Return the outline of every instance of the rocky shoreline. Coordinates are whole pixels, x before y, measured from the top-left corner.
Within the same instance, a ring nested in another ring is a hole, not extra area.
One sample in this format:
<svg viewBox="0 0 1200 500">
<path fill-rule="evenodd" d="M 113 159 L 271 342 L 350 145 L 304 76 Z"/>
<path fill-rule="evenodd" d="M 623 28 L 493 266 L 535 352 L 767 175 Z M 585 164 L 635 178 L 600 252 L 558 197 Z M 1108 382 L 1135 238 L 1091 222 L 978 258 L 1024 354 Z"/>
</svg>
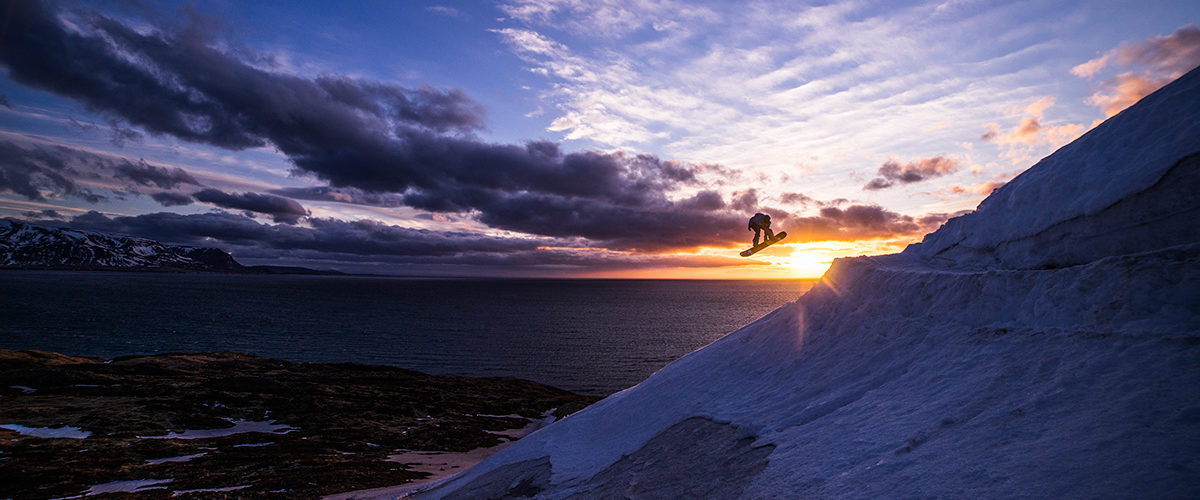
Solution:
<svg viewBox="0 0 1200 500">
<path fill-rule="evenodd" d="M 259 497 L 314 498 L 349 491 L 403 485 L 440 472 L 406 459 L 421 451 L 461 453 L 501 446 L 538 421 L 564 417 L 599 399 L 515 378 L 476 378 L 428 375 L 398 368 L 352 364 L 297 363 L 234 352 L 132 356 L 107 359 L 68 356 L 46 352 L 0 350 L 0 498 L 51 498 L 109 493 L 140 498 L 224 498 Z"/>
</svg>

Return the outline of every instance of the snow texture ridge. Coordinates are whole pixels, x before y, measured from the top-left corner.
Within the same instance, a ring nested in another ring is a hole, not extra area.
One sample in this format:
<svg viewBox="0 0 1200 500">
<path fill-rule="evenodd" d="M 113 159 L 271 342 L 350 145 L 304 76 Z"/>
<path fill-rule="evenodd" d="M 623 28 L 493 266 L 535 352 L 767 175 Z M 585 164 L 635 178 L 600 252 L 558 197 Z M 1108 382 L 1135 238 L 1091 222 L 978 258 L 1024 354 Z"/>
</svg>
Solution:
<svg viewBox="0 0 1200 500">
<path fill-rule="evenodd" d="M 800 299 L 672 363 L 642 382 L 522 439 L 473 468 L 420 492 L 426 498 L 669 498 L 677 496 L 763 498 L 1190 498 L 1200 497 L 1200 228 L 1198 221 L 1200 74 L 1195 70 L 1042 161 L 984 201 L 976 212 L 953 220 L 901 254 L 836 260 L 820 282 Z"/>
<path fill-rule="evenodd" d="M 90 231 L 51 227 L 10 219 L 0 219 L 0 268 L 69 269 L 147 269 L 236 270 L 242 267 L 227 253 L 215 248 L 200 248 L 170 245 L 147 239 L 101 233 Z"/>
</svg>

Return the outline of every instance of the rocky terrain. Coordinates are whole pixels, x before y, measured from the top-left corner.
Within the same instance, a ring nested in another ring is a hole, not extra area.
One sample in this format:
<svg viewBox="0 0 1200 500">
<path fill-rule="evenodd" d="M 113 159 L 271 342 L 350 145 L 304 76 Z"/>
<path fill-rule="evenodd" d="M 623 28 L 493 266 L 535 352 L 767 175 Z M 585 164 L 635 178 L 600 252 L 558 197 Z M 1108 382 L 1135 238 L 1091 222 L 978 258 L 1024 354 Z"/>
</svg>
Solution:
<svg viewBox="0 0 1200 500">
<path fill-rule="evenodd" d="M 327 494 L 407 483 L 429 475 L 392 457 L 414 450 L 461 452 L 503 444 L 513 432 L 536 421 L 571 413 L 597 400 L 520 379 L 434 376 L 396 368 L 350 364 L 302 364 L 232 352 L 121 357 L 108 360 L 41 352 L 0 350 L 0 498 L 52 498 L 119 490 L 139 498 L 235 498 L 248 497 L 315 498 Z"/>
<path fill-rule="evenodd" d="M 342 274 L 335 271 L 321 271 L 298 267 L 274 266 L 243 266 L 228 253 L 218 248 L 205 248 L 171 245 L 152 240 L 90 231 L 45 226 L 12 219 L 0 219 L 0 269 L 107 270 L 126 271 L 209 272 L 270 274 Z"/>
</svg>

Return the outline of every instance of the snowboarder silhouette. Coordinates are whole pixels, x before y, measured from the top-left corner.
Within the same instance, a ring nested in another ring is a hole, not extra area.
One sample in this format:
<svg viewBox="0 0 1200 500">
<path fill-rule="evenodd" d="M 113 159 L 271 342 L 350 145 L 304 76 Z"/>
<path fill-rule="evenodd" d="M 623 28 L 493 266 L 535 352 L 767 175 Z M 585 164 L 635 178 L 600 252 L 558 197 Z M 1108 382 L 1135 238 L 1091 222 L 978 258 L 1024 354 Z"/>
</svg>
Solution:
<svg viewBox="0 0 1200 500">
<path fill-rule="evenodd" d="M 770 218 L 768 215 L 761 213 L 756 213 L 749 221 L 748 226 L 748 230 L 753 230 L 755 233 L 753 239 L 753 246 L 758 246 L 760 235 L 764 231 L 766 236 L 765 241 L 769 241 L 774 239 L 774 233 L 770 228 Z"/>
</svg>

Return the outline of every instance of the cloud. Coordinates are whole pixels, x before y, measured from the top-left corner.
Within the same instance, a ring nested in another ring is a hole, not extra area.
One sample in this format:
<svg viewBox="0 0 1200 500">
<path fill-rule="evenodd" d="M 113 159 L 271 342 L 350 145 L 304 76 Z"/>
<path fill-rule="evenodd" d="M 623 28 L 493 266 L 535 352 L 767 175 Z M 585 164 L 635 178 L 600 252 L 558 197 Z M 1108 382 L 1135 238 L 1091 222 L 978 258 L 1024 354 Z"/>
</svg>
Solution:
<svg viewBox="0 0 1200 500">
<path fill-rule="evenodd" d="M 435 5 L 433 6 L 426 7 L 425 11 L 458 19 L 463 19 L 466 17 L 462 11 L 452 7 L 440 5 Z"/>
<path fill-rule="evenodd" d="M 695 196 L 688 199 L 683 200 L 679 203 L 679 207 L 690 210 L 711 211 L 723 209 L 726 205 L 724 200 L 718 192 L 710 190 L 699 191 Z"/>
<path fill-rule="evenodd" d="M 1174 78 L 1165 78 L 1151 74 L 1148 72 L 1140 75 L 1132 73 L 1123 73 L 1113 77 L 1102 84 L 1103 90 L 1097 91 L 1087 98 L 1086 103 L 1101 108 L 1107 117 L 1113 116 L 1170 82 Z"/>
<path fill-rule="evenodd" d="M 136 163 L 121 163 L 115 167 L 114 177 L 129 180 L 144 186 L 153 185 L 163 189 L 171 189 L 181 184 L 201 185 L 196 179 L 183 169 L 176 167 L 172 169 L 150 165 L 143 161 Z"/>
<path fill-rule="evenodd" d="M 850 205 L 844 208 L 828 206 L 821 209 L 818 216 L 798 217 L 789 218 L 786 226 L 782 225 L 778 230 L 786 230 L 789 234 L 789 240 L 794 238 L 804 241 L 826 241 L 830 240 L 849 241 L 876 238 L 887 238 L 919 236 L 934 229 L 948 218 L 947 214 L 927 214 L 918 218 L 887 210 L 877 205 Z"/>
<path fill-rule="evenodd" d="M 536 141 L 522 145 L 488 144 L 470 136 L 483 127 L 482 108 L 457 90 L 407 89 L 379 82 L 330 76 L 311 79 L 265 71 L 219 48 L 220 44 L 196 29 L 171 32 L 129 27 L 113 19 L 94 14 L 80 18 L 87 26 L 68 28 L 40 3 L 16 4 L 6 33 L 7 43 L 28 49 L 0 53 L 0 58 L 14 80 L 78 100 L 92 110 L 133 124 L 150 132 L 231 149 L 271 145 L 285 155 L 297 169 L 328 181 L 334 189 L 354 188 L 364 193 L 395 193 L 408 206 L 434 212 L 475 213 L 480 220 L 495 227 L 552 236 L 575 236 L 641 249 L 730 241 L 714 236 L 716 223 L 732 219 L 729 213 L 715 213 L 702 204 L 680 205 L 667 200 L 668 191 L 697 182 L 694 167 L 645 155 L 594 152 L 562 153 L 557 144 Z M 262 200 L 237 199 L 208 192 L 197 197 L 227 207 L 261 207 Z M 265 213 L 299 216 L 296 212 L 278 210 Z"/>
<path fill-rule="evenodd" d="M 1077 65 L 1071 69 L 1071 73 L 1082 78 L 1092 78 L 1108 65 L 1109 61 L 1112 57 L 1111 53 L 1102 56 Z"/>
<path fill-rule="evenodd" d="M 174 206 L 180 206 L 192 204 L 194 201 L 192 197 L 186 194 L 169 192 L 158 192 L 150 195 L 150 197 L 162 205 L 167 207 Z"/>
<path fill-rule="evenodd" d="M 1038 119 L 1031 117 L 1024 117 L 1020 123 L 1009 132 L 1005 133 L 1000 130 L 998 124 L 992 123 L 985 126 L 986 132 L 980 136 L 981 140 L 1005 144 L 1015 144 L 1022 143 L 1027 144 L 1035 142 L 1038 138 L 1037 132 L 1043 128 Z"/>
<path fill-rule="evenodd" d="M 743 191 L 732 193 L 733 198 L 730 203 L 731 208 L 740 212 L 749 213 L 755 213 L 759 207 L 758 193 L 756 189 L 748 189 Z"/>
<path fill-rule="evenodd" d="M 177 167 L 172 168 L 150 164 L 142 160 L 133 161 L 119 156 L 111 156 L 65 146 L 43 144 L 31 141 L 21 144 L 0 140 L 0 192 L 10 192 L 35 201 L 73 197 L 96 204 L 109 198 L 97 192 L 101 190 L 109 190 L 119 197 L 127 193 L 138 193 L 139 188 L 150 186 L 166 189 L 172 189 L 182 185 L 202 186 L 189 172 Z M 185 194 L 163 191 L 149 195 L 165 207 L 192 204 L 192 198 Z"/>
<path fill-rule="evenodd" d="M 821 204 L 819 201 L 805 194 L 796 192 L 785 192 L 780 195 L 780 202 L 786 204 L 800 205 L 805 207 L 812 204 Z"/>
<path fill-rule="evenodd" d="M 370 234 L 372 243 L 399 231 L 335 225 L 310 218 L 315 234 L 294 223 L 308 213 L 295 199 L 328 200 L 384 206 L 401 204 L 428 212 L 466 214 L 491 227 L 607 250 L 661 252 L 708 246 L 725 247 L 745 242 L 741 230 L 748 215 L 762 209 L 813 238 L 846 239 L 918 234 L 923 226 L 915 219 L 878 208 L 853 205 L 814 217 L 794 217 L 786 211 L 761 207 L 757 192 L 745 190 L 727 199 L 700 179 L 732 172 L 716 164 L 664 161 L 653 155 L 594 151 L 564 153 L 556 143 L 536 141 L 518 145 L 485 143 L 473 135 L 484 128 L 484 110 L 459 90 L 406 88 L 372 80 L 333 76 L 313 78 L 264 70 L 254 56 L 211 37 L 217 30 L 193 24 L 176 31 L 129 25 L 95 13 L 73 13 L 70 27 L 58 13 L 38 2 L 11 5 L 4 43 L 25 50 L 0 52 L 0 62 L 14 81 L 74 99 L 94 112 L 154 134 L 235 150 L 268 146 L 286 156 L 298 171 L 329 182 L 327 187 L 282 189 L 269 193 L 231 193 L 209 188 L 193 194 L 193 199 L 230 209 L 265 214 L 287 224 L 268 230 L 240 219 L 220 219 L 222 231 L 241 230 L 313 252 L 311 239 L 343 227 L 347 234 Z M 508 36 L 520 37 L 526 50 L 553 54 L 557 73 L 587 79 L 585 66 L 573 67 L 564 47 L 532 32 L 511 31 Z M 161 187 L 188 183 L 169 171 L 134 167 L 124 170 L 125 181 Z M 153 218 L 92 220 L 96 225 L 137 225 L 171 220 L 178 224 L 216 224 L 216 218 L 174 219 L 160 214 Z M 655 113 L 659 99 L 671 100 L 672 107 L 695 101 L 684 91 L 657 95 L 647 106 L 623 106 Z M 702 106 L 683 119 L 710 122 L 730 116 Z M 907 172 L 900 168 L 895 179 L 934 174 L 917 165 Z M 255 245 L 230 233 L 209 236 L 249 247 Z M 180 195 L 150 195 L 163 205 L 187 201 Z M 412 245 L 413 250 L 441 251 L 438 245 Z M 169 228 L 155 226 L 154 230 L 171 235 Z M 463 236 L 454 243 L 475 241 Z M 680 192 L 697 193 L 680 199 Z M 326 241 L 346 243 L 345 237 Z"/>
<path fill-rule="evenodd" d="M 225 192 L 212 188 L 208 188 L 192 194 L 192 198 L 198 201 L 210 203 L 219 207 L 240 210 L 269 215 L 276 222 L 282 222 L 288 224 L 297 224 L 301 218 L 309 216 L 310 212 L 294 200 L 279 196 L 249 192 L 238 194 Z"/>
<path fill-rule="evenodd" d="M 11 192 L 32 200 L 43 201 L 49 198 L 60 198 L 66 196 L 73 196 L 95 203 L 105 198 L 90 189 L 79 185 L 75 179 L 88 173 L 117 166 L 118 162 L 61 146 L 46 147 L 35 145 L 24 147 L 8 141 L 0 141 L 0 192 Z"/>
<path fill-rule="evenodd" d="M 22 215 L 27 218 L 36 219 L 40 218 L 45 219 L 64 219 L 67 217 L 55 210 L 49 209 L 44 209 L 40 211 L 31 211 L 23 212 Z"/>
<path fill-rule="evenodd" d="M 1074 75 L 1091 80 L 1106 68 L 1112 66 L 1127 70 L 1101 82 L 1098 89 L 1087 99 L 1087 103 L 1101 108 L 1108 116 L 1112 116 L 1192 69 L 1200 65 L 1200 27 L 1190 23 L 1165 36 L 1157 36 L 1139 42 L 1123 44 L 1096 58 L 1076 66 L 1071 71 Z"/>
<path fill-rule="evenodd" d="M 474 234 L 410 229 L 369 220 L 347 222 L 335 219 L 313 218 L 309 220 L 311 227 L 260 223 L 248 216 L 224 212 L 214 212 L 188 215 L 164 212 L 129 216 L 109 216 L 93 211 L 71 219 L 71 227 L 143 237 L 175 244 L 198 246 L 219 246 L 227 250 L 271 249 L 276 254 L 280 251 L 306 250 L 325 254 L 327 259 L 337 259 L 347 255 L 372 256 L 410 256 L 444 257 L 464 253 L 505 253 L 536 250 L 544 243 L 531 239 L 494 237 Z"/>
<path fill-rule="evenodd" d="M 1081 124 L 1067 123 L 1059 125 L 1046 125 L 1041 122 L 1046 111 L 1055 104 L 1055 98 L 1043 97 L 1024 107 L 1013 111 L 1022 115 L 1020 122 L 1008 131 L 1002 131 L 998 123 L 990 123 L 985 126 L 985 132 L 979 136 L 981 140 L 998 144 L 1005 147 L 1002 157 L 1010 159 L 1014 163 L 1027 163 L 1036 146 L 1043 145 L 1057 147 L 1072 141 L 1086 131 L 1087 127 Z"/>
<path fill-rule="evenodd" d="M 934 231 L 940 228 L 940 226 L 950 219 L 971 213 L 973 211 L 968 209 L 950 213 L 931 213 L 917 219 L 917 223 L 923 227 L 930 228 L 929 231 Z"/>
<path fill-rule="evenodd" d="M 695 254 L 669 255 L 642 254 L 572 247 L 568 242 L 535 238 L 514 238 L 405 228 L 370 220 L 348 221 L 320 218 L 310 219 L 311 227 L 261 223 L 248 216 L 225 212 L 213 212 L 187 215 L 163 212 L 130 216 L 111 216 L 92 211 L 63 222 L 42 219 L 39 223 L 142 237 L 173 244 L 217 248 L 231 252 L 242 263 L 266 263 L 394 274 L 410 272 L 425 274 L 478 274 L 473 268 L 485 268 L 490 273 L 520 270 L 524 272 L 542 270 L 560 272 L 565 268 L 594 270 L 674 267 L 689 268 L 758 265 L 769 265 L 765 262 L 748 262 L 741 258 Z"/>
<path fill-rule="evenodd" d="M 299 187 L 271 189 L 269 193 L 300 200 L 334 202 L 368 206 L 387 207 L 396 207 L 405 206 L 403 194 L 393 193 L 384 193 L 366 192 L 358 188 L 348 187 L 337 188 L 329 186 L 318 186 L 314 187 Z"/>
<path fill-rule="evenodd" d="M 556 24 L 572 31 L 608 38 L 620 38 L 642 31 L 666 32 L 684 29 L 687 24 L 704 21 L 711 22 L 718 14 L 694 2 L 659 1 L 651 2 L 624 2 L 604 1 L 582 2 L 555 0 L 516 0 L 503 3 L 498 7 L 509 16 L 528 24 Z"/>
<path fill-rule="evenodd" d="M 862 188 L 865 190 L 877 190 L 889 188 L 898 183 L 906 184 L 918 182 L 950 174 L 957 171 L 961 163 L 957 160 L 943 156 L 936 156 L 928 158 L 921 158 L 903 165 L 894 160 L 889 160 L 879 167 L 877 173 L 880 177 L 873 179 Z"/>
<path fill-rule="evenodd" d="M 991 181 L 987 182 L 975 183 L 967 185 L 960 185 L 956 184 L 945 187 L 946 192 L 956 195 L 961 194 L 970 194 L 988 196 L 996 189 L 1006 184 L 1006 181 Z"/>
<path fill-rule="evenodd" d="M 6 46 L 24 49 L 2 51 L 0 58 L 14 81 L 79 100 L 90 109 L 144 128 L 150 132 L 237 150 L 272 144 L 291 156 L 318 162 L 313 146 L 335 146 L 338 140 L 348 140 L 347 146 L 360 146 L 362 141 L 379 141 L 375 134 L 363 137 L 362 130 L 372 127 L 401 133 L 420 130 L 468 132 L 482 127 L 482 108 L 457 90 L 407 89 L 377 82 L 339 77 L 303 78 L 261 70 L 217 48 L 209 29 L 194 24 L 176 33 L 132 28 L 99 14 L 83 14 L 79 21 L 87 24 L 69 29 L 41 2 L 18 2 L 7 6 Z"/>
<path fill-rule="evenodd" d="M 545 76 L 550 87 L 538 96 L 555 119 L 549 129 L 564 133 L 567 139 L 605 147 L 652 149 L 673 157 L 717 161 L 746 172 L 795 173 L 796 159 L 825 168 L 847 168 L 865 160 L 845 158 L 845 145 L 914 155 L 934 141 L 951 141 L 961 128 L 987 122 L 985 112 L 1011 100 L 1015 77 L 993 78 L 996 66 L 1014 54 L 997 55 L 988 37 L 962 37 L 963 29 L 1007 39 L 1014 37 L 1013 25 L 983 21 L 1011 16 L 1021 10 L 1007 5 L 975 2 L 934 16 L 934 7 L 920 2 L 884 2 L 873 6 L 865 17 L 861 2 L 696 3 L 667 0 L 649 2 L 514 0 L 504 3 L 513 19 L 508 28 L 495 31 L 532 72 Z M 943 42 L 949 37 L 961 39 L 953 48 Z"/>
</svg>

